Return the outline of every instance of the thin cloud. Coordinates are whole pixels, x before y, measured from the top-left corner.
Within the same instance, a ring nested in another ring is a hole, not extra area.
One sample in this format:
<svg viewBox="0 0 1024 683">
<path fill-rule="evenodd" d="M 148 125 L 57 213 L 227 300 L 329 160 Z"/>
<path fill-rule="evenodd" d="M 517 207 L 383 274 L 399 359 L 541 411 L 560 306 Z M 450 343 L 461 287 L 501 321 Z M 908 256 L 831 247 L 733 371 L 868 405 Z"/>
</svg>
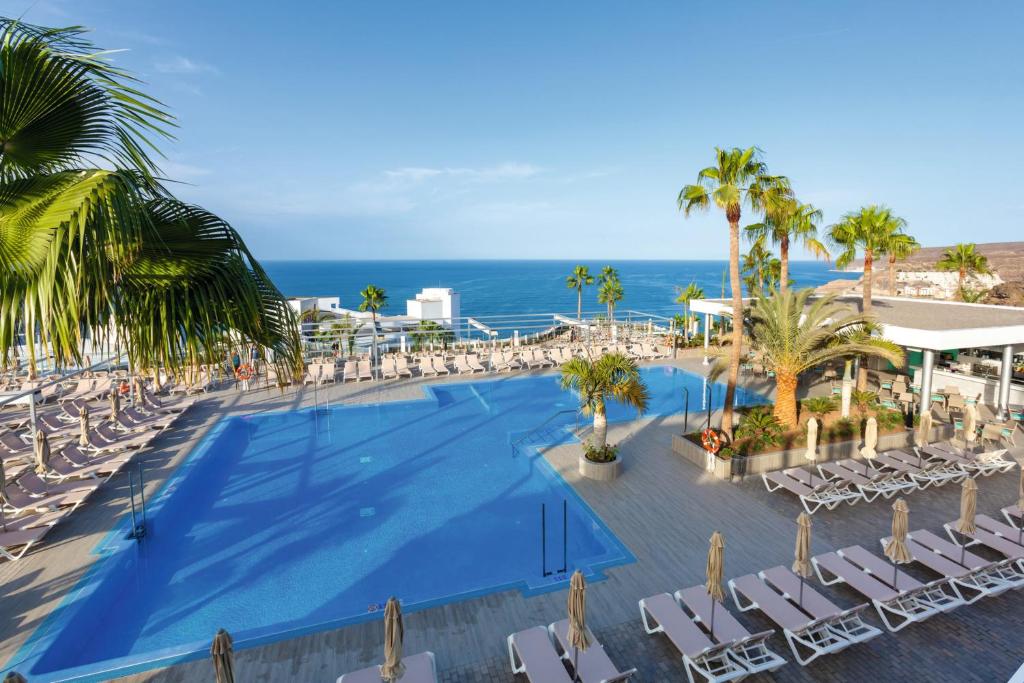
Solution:
<svg viewBox="0 0 1024 683">
<path fill-rule="evenodd" d="M 480 181 L 492 181 L 529 178 L 542 172 L 541 168 L 532 164 L 515 162 L 506 162 L 495 166 L 479 168 L 457 167 L 405 167 L 384 171 L 384 176 L 393 180 L 417 183 L 436 178 L 457 178 Z"/>
<path fill-rule="evenodd" d="M 181 55 L 176 55 L 157 62 L 154 65 L 155 70 L 161 73 L 182 75 L 189 74 L 199 74 L 203 73 L 216 74 L 220 73 L 218 69 L 211 65 L 196 61 Z"/>
</svg>

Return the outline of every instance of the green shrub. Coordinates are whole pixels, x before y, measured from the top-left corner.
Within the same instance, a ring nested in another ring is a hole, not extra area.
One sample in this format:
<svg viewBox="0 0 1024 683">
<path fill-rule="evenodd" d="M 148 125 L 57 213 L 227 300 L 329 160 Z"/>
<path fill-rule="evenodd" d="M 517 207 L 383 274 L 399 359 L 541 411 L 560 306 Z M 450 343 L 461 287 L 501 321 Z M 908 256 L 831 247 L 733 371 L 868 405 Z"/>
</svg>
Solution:
<svg viewBox="0 0 1024 683">
<path fill-rule="evenodd" d="M 783 427 L 767 407 L 752 410 L 745 415 L 736 431 L 737 440 L 745 442 L 743 452 L 757 452 L 765 450 L 778 444 L 783 433 Z"/>
<path fill-rule="evenodd" d="M 878 397 L 876 393 L 869 391 L 862 391 L 854 390 L 851 394 L 851 401 L 862 415 L 869 411 L 877 405 Z"/>
<path fill-rule="evenodd" d="M 804 399 L 801 403 L 801 408 L 806 411 L 819 418 L 837 409 L 837 402 L 832 398 L 827 396 L 817 397 Z"/>
<path fill-rule="evenodd" d="M 599 463 L 605 463 L 613 461 L 616 458 L 618 447 L 614 445 L 608 444 L 598 449 L 587 442 L 584 446 L 584 454 L 587 460 Z"/>
<path fill-rule="evenodd" d="M 826 440 L 830 442 L 833 441 L 838 441 L 851 439 L 857 431 L 854 423 L 846 417 L 831 424 L 825 432 Z"/>
</svg>

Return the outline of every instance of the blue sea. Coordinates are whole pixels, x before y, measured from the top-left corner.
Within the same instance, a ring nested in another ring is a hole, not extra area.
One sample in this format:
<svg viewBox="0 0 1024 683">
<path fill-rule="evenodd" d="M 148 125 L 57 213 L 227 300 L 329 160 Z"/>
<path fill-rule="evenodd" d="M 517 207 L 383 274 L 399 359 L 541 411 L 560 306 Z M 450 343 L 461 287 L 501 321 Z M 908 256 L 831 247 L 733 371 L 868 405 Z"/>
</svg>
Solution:
<svg viewBox="0 0 1024 683">
<path fill-rule="evenodd" d="M 461 311 L 464 316 L 483 317 L 523 313 L 576 313 L 576 291 L 566 288 L 565 279 L 579 261 L 533 260 L 312 261 L 261 261 L 271 277 L 285 296 L 340 296 L 342 307 L 355 308 L 360 302 L 359 292 L 370 283 L 386 290 L 389 299 L 384 314 L 405 314 L 405 302 L 425 287 L 450 287 L 461 294 Z M 681 312 L 674 302 L 678 288 L 695 281 L 709 298 L 723 296 L 723 276 L 727 271 L 727 261 L 666 260 L 662 261 L 613 261 L 585 261 L 595 278 L 606 264 L 619 270 L 626 298 L 616 306 L 619 311 L 633 310 L 662 315 Z M 814 287 L 835 279 L 856 278 L 858 274 L 835 272 L 827 262 L 799 261 L 790 264 L 790 277 L 798 287 Z M 597 287 L 592 285 L 584 290 L 584 311 L 603 312 L 605 307 L 597 302 Z M 727 278 L 725 293 L 729 294 Z"/>
</svg>

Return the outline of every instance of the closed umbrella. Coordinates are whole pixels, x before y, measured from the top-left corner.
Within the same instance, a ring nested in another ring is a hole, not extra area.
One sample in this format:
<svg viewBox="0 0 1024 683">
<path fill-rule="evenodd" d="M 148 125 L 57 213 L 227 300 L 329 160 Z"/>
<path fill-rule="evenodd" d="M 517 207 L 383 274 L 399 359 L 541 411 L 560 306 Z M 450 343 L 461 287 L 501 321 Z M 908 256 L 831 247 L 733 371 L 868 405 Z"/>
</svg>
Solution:
<svg viewBox="0 0 1024 683">
<path fill-rule="evenodd" d="M 27 683 L 27 679 L 19 673 L 14 671 L 10 671 L 3 679 L 4 683 Z"/>
<path fill-rule="evenodd" d="M 871 461 L 875 458 L 877 454 L 876 449 L 878 441 L 878 429 L 875 417 L 869 417 L 866 423 L 864 439 L 864 446 L 861 450 L 861 454 L 866 460 Z M 867 473 L 868 466 L 866 462 L 865 467 L 865 473 Z"/>
<path fill-rule="evenodd" d="M 115 422 L 120 410 L 120 399 L 118 390 L 116 388 L 111 391 L 109 398 L 110 412 L 110 420 Z"/>
<path fill-rule="evenodd" d="M 1024 540 L 1024 466 L 1021 469 L 1021 475 L 1019 483 L 1019 493 L 1018 491 L 1019 498 L 1017 503 L 1018 511 L 1021 516 L 1021 525 L 1019 531 L 1018 545 L 1022 545 L 1021 541 Z"/>
<path fill-rule="evenodd" d="M 87 406 L 84 405 L 79 408 L 80 428 L 80 432 L 79 445 L 83 447 L 89 447 L 89 440 L 88 435 L 90 426 L 89 413 Z"/>
<path fill-rule="evenodd" d="M 932 417 L 930 408 L 922 413 L 917 431 L 915 435 L 915 444 L 920 448 L 928 445 L 932 426 Z M 920 467 L 922 459 L 920 451 L 918 451 L 919 459 L 918 467 Z"/>
<path fill-rule="evenodd" d="M 893 563 L 894 570 L 893 583 L 894 588 L 898 591 L 897 580 L 898 565 L 908 563 L 913 559 L 905 543 L 909 525 L 909 510 L 905 502 L 901 497 L 893 505 L 892 535 L 884 550 L 885 554 Z"/>
<path fill-rule="evenodd" d="M 802 596 L 805 579 L 811 575 L 812 569 L 810 559 L 810 546 L 812 519 L 806 512 L 799 515 L 797 521 L 798 526 L 792 571 L 800 577 L 800 590 L 798 604 L 802 606 Z"/>
<path fill-rule="evenodd" d="M 977 438 L 977 412 L 974 404 L 968 404 L 965 410 L 963 426 L 965 443 L 972 447 Z"/>
<path fill-rule="evenodd" d="M 34 452 L 36 463 L 35 472 L 41 476 L 45 476 L 49 470 L 49 462 L 51 451 L 48 438 L 43 430 L 37 430 L 35 435 L 34 448 Z"/>
<path fill-rule="evenodd" d="M 585 651 L 590 645 L 590 639 L 587 631 L 585 615 L 586 610 L 585 603 L 585 596 L 586 584 L 583 574 L 577 569 L 571 577 L 567 608 L 569 621 L 568 634 L 568 639 L 574 650 L 573 669 L 575 682 L 579 680 L 577 670 L 579 650 Z"/>
<path fill-rule="evenodd" d="M 964 536 L 971 536 L 976 532 L 975 517 L 976 513 L 977 485 L 973 478 L 966 478 L 962 485 L 960 516 L 957 527 L 957 531 Z M 964 563 L 966 544 L 966 537 L 962 542 L 961 564 Z"/>
<path fill-rule="evenodd" d="M 722 581 L 724 565 L 724 539 L 719 532 L 715 531 L 710 539 L 706 568 L 706 582 L 705 586 L 707 593 L 712 598 L 712 605 L 710 625 L 710 632 L 714 639 L 714 622 L 716 603 L 724 600 L 724 591 L 722 587 Z"/>
<path fill-rule="evenodd" d="M 805 452 L 805 459 L 812 463 L 811 476 L 811 482 L 813 485 L 813 464 L 817 459 L 818 431 L 817 421 L 812 416 L 807 423 L 807 448 Z"/>
<path fill-rule="evenodd" d="M 381 679 L 389 682 L 398 680 L 405 673 L 405 666 L 402 662 L 404 635 L 404 627 L 399 601 L 393 596 L 388 599 L 385 609 L 384 622 L 385 635 L 384 648 L 385 657 L 384 663 L 380 668 Z"/>
<path fill-rule="evenodd" d="M 231 637 L 225 629 L 219 629 L 213 640 L 210 650 L 214 666 L 216 683 L 234 683 L 235 679 L 233 661 L 233 642 Z"/>
</svg>

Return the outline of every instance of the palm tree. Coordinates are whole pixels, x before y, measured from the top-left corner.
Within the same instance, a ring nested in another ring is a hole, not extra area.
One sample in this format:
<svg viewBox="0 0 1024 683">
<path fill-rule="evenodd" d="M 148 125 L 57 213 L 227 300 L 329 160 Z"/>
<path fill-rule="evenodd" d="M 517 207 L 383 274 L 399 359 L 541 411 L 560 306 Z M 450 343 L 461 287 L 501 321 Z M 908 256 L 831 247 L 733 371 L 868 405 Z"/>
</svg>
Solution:
<svg viewBox="0 0 1024 683">
<path fill-rule="evenodd" d="M 571 289 L 576 289 L 578 297 L 577 308 L 577 320 L 581 320 L 582 314 L 582 291 L 584 287 L 594 284 L 594 278 L 590 275 L 588 267 L 583 265 L 576 265 L 571 275 L 566 278 L 567 287 Z"/>
<path fill-rule="evenodd" d="M 757 239 L 751 246 L 749 251 L 742 255 L 742 270 L 744 287 L 750 295 L 762 291 L 766 288 L 766 281 L 770 285 L 772 280 L 771 276 L 776 260 L 765 247 L 764 239 Z M 779 265 L 776 270 L 782 270 Z"/>
<path fill-rule="evenodd" d="M 721 428 L 731 439 L 733 420 L 733 404 L 742 351 L 742 335 L 743 299 L 740 275 L 740 221 L 743 207 L 747 206 L 755 211 L 762 211 L 770 199 L 785 194 L 789 187 L 788 179 L 780 176 L 770 176 L 757 148 L 751 147 L 746 149 L 733 148 L 728 150 L 716 148 L 714 164 L 699 171 L 696 184 L 684 186 L 677 197 L 678 207 L 688 218 L 693 211 L 709 209 L 712 203 L 725 212 L 729 228 L 729 269 L 732 298 L 733 333 L 726 393 Z"/>
<path fill-rule="evenodd" d="M 173 198 L 157 179 L 161 172 L 148 154 L 156 149 L 154 139 L 168 138 L 175 121 L 157 101 L 140 92 L 136 79 L 105 61 L 79 28 L 51 29 L 0 18 L 0 132 L 0 311 L 0 355 L 7 359 L 16 348 L 19 334 L 42 340 L 49 356 L 61 367 L 82 362 L 83 338 L 98 344 L 116 337 L 140 372 L 164 365 L 172 370 L 219 360 L 226 332 L 240 345 L 272 349 L 283 378 L 301 368 L 301 343 L 296 317 L 235 230 L 218 216 Z M 30 372 L 35 372 L 34 344 L 28 343 Z"/>
<path fill-rule="evenodd" d="M 902 232 L 891 234 L 885 249 L 888 256 L 888 283 L 890 295 L 895 295 L 896 287 L 896 265 L 898 261 L 908 258 L 922 247 L 915 238 Z"/>
<path fill-rule="evenodd" d="M 886 359 L 898 366 L 903 366 L 904 353 L 901 347 L 887 340 L 860 333 L 873 319 L 865 313 L 852 313 L 830 296 L 810 300 L 814 290 L 809 289 L 772 293 L 758 293 L 750 310 L 748 330 L 752 346 L 760 355 L 766 368 L 775 371 L 776 393 L 773 413 L 782 424 L 792 428 L 798 426 L 796 393 L 800 375 L 805 371 L 829 361 L 854 355 L 873 355 Z M 725 360 L 719 360 L 711 371 L 714 377 L 726 370 Z"/>
<path fill-rule="evenodd" d="M 593 433 L 590 445 L 597 451 L 605 448 L 607 441 L 607 427 L 606 404 L 607 400 L 614 400 L 637 409 L 642 414 L 647 408 L 649 397 L 647 388 L 640 376 L 638 366 L 634 360 L 618 353 L 608 353 L 594 360 L 579 355 L 562 366 L 560 383 L 563 390 L 573 390 L 578 396 L 581 409 L 584 414 L 593 414 Z"/>
<path fill-rule="evenodd" d="M 870 312 L 872 304 L 873 263 L 876 256 L 886 253 L 893 235 L 899 234 L 907 224 L 905 220 L 893 214 L 888 207 L 872 205 L 844 215 L 840 221 L 829 228 L 829 238 L 836 248 L 842 250 L 836 258 L 836 266 L 841 269 L 850 264 L 856 257 L 858 250 L 863 252 L 864 265 L 863 272 L 863 312 Z"/>
<path fill-rule="evenodd" d="M 387 296 L 385 290 L 372 285 L 367 285 L 360 293 L 362 300 L 358 308 L 361 312 L 371 311 L 372 325 L 372 344 L 373 358 L 376 359 L 377 355 L 377 314 L 387 304 Z"/>
<path fill-rule="evenodd" d="M 598 291 L 598 303 L 605 303 L 608 313 L 608 318 L 610 322 L 614 322 L 614 313 L 616 304 L 624 298 L 624 290 L 620 281 L 617 279 L 607 279 L 601 282 Z"/>
<path fill-rule="evenodd" d="M 679 293 L 674 303 L 683 304 L 684 336 L 684 341 L 689 343 L 689 329 L 691 321 L 690 304 L 693 300 L 705 298 L 704 291 L 694 282 L 690 282 L 685 289 L 678 287 L 676 288 Z"/>
<path fill-rule="evenodd" d="M 822 212 L 809 204 L 804 204 L 794 199 L 787 197 L 779 201 L 770 203 L 766 211 L 765 221 L 746 226 L 745 231 L 748 237 L 756 242 L 767 240 L 779 247 L 780 272 L 779 277 L 779 292 L 785 294 L 788 287 L 789 274 L 789 251 L 792 243 L 801 244 L 816 257 L 828 259 L 829 253 L 826 247 L 818 238 L 817 232 L 818 224 L 822 218 Z"/>
<path fill-rule="evenodd" d="M 960 243 L 951 248 L 946 250 L 941 259 L 937 262 L 936 267 L 943 271 L 958 271 L 958 292 L 962 300 L 966 276 L 970 275 L 990 273 L 987 257 L 977 251 L 975 243 Z"/>
</svg>

